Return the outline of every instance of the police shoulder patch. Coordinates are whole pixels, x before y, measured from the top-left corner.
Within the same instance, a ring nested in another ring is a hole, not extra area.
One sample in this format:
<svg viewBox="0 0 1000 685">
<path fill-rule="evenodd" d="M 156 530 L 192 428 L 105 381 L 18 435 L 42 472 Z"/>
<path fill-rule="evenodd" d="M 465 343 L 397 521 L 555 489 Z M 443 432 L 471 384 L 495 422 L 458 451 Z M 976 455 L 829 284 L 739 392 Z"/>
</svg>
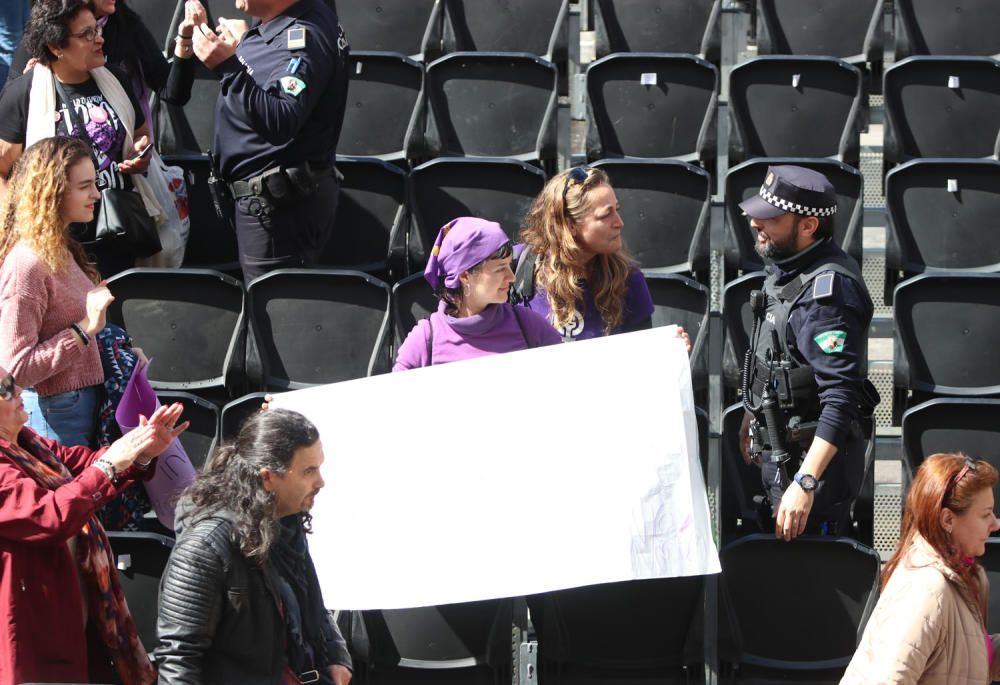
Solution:
<svg viewBox="0 0 1000 685">
<path fill-rule="evenodd" d="M 290 76 L 283 76 L 279 81 L 282 91 L 296 98 L 308 85 L 301 79 L 296 76 Z"/>
<path fill-rule="evenodd" d="M 833 294 L 835 273 L 830 272 L 821 274 L 814 279 L 813 284 L 813 291 L 812 295 L 814 300 L 826 298 Z"/>
<path fill-rule="evenodd" d="M 839 330 L 831 330 L 819 334 L 814 337 L 814 340 L 823 352 L 827 354 L 842 352 L 846 341 L 846 332 Z"/>
</svg>

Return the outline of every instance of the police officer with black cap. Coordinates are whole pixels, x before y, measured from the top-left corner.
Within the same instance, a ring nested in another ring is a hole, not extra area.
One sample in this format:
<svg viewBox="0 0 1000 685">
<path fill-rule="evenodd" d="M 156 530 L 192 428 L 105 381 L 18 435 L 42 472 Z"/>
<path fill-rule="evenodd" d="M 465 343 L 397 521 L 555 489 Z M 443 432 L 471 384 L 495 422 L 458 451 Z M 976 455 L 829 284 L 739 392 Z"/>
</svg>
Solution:
<svg viewBox="0 0 1000 685">
<path fill-rule="evenodd" d="M 220 78 L 221 88 L 216 107 L 215 140 L 216 172 L 231 192 L 243 274 L 246 282 L 272 269 L 312 265 L 332 231 L 339 189 L 334 166 L 337 144 L 343 120 L 348 80 L 348 41 L 335 13 L 325 0 L 236 0 L 236 7 L 257 19 L 245 33 L 238 35 L 235 22 L 221 21 L 217 31 L 202 23 L 194 27 L 190 51 Z M 189 94 L 193 59 L 176 59 L 167 90 L 169 101 L 187 100 L 177 92 Z"/>
<path fill-rule="evenodd" d="M 757 195 L 739 204 L 756 232 L 756 250 L 767 262 L 764 289 L 751 294 L 755 320 L 744 368 L 743 391 L 747 411 L 743 428 L 743 458 L 758 461 L 776 524 L 775 535 L 789 541 L 804 532 L 846 534 L 851 523 L 851 507 L 859 492 L 865 469 L 867 435 L 863 426 L 879 398 L 866 378 L 868 330 L 874 309 L 857 264 L 833 240 L 833 217 L 837 210 L 835 189 L 823 174 L 799 166 L 771 166 Z"/>
</svg>

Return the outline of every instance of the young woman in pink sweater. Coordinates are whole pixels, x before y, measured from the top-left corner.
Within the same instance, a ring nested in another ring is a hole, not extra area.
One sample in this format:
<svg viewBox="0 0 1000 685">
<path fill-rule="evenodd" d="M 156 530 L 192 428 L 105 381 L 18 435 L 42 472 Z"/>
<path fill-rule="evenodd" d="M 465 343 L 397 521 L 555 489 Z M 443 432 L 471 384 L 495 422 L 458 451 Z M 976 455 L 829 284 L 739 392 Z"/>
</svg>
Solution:
<svg viewBox="0 0 1000 685">
<path fill-rule="evenodd" d="M 24 405 L 30 416 L 28 425 L 42 436 L 68 446 L 93 446 L 97 414 L 104 377 L 95 336 L 105 326 L 105 313 L 113 298 L 79 243 L 70 234 L 70 224 L 91 222 L 99 195 L 95 182 L 96 172 L 89 147 L 76 138 L 56 137 L 40 141 L 26 149 L 13 170 L 0 221 L 0 366 L 10 370 L 24 390 Z"/>
</svg>

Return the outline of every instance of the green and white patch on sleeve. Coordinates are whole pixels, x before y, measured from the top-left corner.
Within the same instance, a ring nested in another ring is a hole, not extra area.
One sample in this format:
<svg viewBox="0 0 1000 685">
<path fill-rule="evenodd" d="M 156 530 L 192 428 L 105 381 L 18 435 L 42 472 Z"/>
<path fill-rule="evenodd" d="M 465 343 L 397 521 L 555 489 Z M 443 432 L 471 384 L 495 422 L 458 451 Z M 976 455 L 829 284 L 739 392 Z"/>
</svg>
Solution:
<svg viewBox="0 0 1000 685">
<path fill-rule="evenodd" d="M 843 351 L 846 340 L 846 332 L 839 330 L 832 330 L 821 333 L 813 338 L 823 352 L 827 354 L 839 353 Z"/>
<path fill-rule="evenodd" d="M 295 76 L 285 76 L 278 80 L 283 91 L 293 97 L 297 97 L 306 87 L 307 84 L 302 80 Z"/>
</svg>

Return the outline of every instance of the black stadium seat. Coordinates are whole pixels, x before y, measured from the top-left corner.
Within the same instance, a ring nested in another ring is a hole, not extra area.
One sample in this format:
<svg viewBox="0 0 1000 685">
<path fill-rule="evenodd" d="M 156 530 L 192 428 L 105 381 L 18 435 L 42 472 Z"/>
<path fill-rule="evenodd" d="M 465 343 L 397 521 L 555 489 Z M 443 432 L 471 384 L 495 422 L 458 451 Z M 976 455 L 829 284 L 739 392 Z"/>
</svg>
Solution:
<svg viewBox="0 0 1000 685">
<path fill-rule="evenodd" d="M 693 55 L 648 53 L 624 53 L 610 55 L 591 64 L 586 75 L 589 122 L 587 137 L 587 155 L 589 160 L 617 157 L 671 158 L 708 165 L 714 161 L 718 72 L 714 65 Z"/>
<path fill-rule="evenodd" d="M 192 392 L 213 401 L 225 397 L 240 385 L 243 370 L 244 294 L 242 284 L 231 276 L 205 269 L 180 269 L 138 268 L 125 271 L 108 280 L 108 286 L 115 298 L 108 310 L 108 320 L 124 328 L 152 361 L 148 378 L 155 389 Z"/>
<path fill-rule="evenodd" d="M 758 522 L 760 508 L 754 498 L 765 496 L 760 467 L 754 464 L 746 464 L 742 457 L 740 446 L 740 431 L 745 412 L 742 402 L 728 406 L 724 411 L 722 421 L 721 456 L 720 511 L 722 544 L 726 544 L 739 537 L 762 532 Z"/>
<path fill-rule="evenodd" d="M 252 415 L 260 410 L 267 392 L 252 392 L 235 399 L 225 404 L 221 410 L 220 423 L 220 441 L 225 443 L 232 442 L 237 436 L 244 422 Z"/>
<path fill-rule="evenodd" d="M 360 682 L 381 685 L 440 683 L 459 685 L 497 685 L 511 681 L 511 636 L 513 613 L 513 600 L 487 600 L 441 606 L 379 611 L 363 611 L 352 614 L 351 646 L 355 672 Z"/>
<path fill-rule="evenodd" d="M 812 56 L 781 56 L 771 55 L 748 60 L 733 68 L 730 74 L 730 125 L 729 162 L 734 164 L 753 157 L 829 157 L 857 167 L 860 157 L 861 71 L 837 58 Z"/>
<path fill-rule="evenodd" d="M 817 55 L 836 57 L 861 68 L 867 63 L 882 63 L 884 0 L 840 0 L 833 6 L 826 0 L 758 0 L 757 7 L 758 31 L 758 54 Z"/>
<path fill-rule="evenodd" d="M 1000 213 L 1000 161 L 989 159 L 916 159 L 891 169 L 885 180 L 886 205 L 888 222 L 886 249 L 886 302 L 891 302 L 891 290 L 899 280 L 921 273 L 941 270 L 1000 271 L 1000 239 L 995 232 L 983 228 L 992 224 Z"/>
<path fill-rule="evenodd" d="M 739 207 L 739 203 L 758 193 L 766 175 L 768 166 L 789 164 L 810 168 L 826 175 L 835 188 L 838 209 L 834 217 L 834 237 L 837 243 L 860 264 L 862 259 L 862 230 L 864 205 L 863 180 L 862 174 L 854 167 L 836 160 L 808 158 L 766 158 L 749 160 L 730 169 L 725 180 L 725 198 L 727 233 L 725 254 L 727 269 L 734 272 L 738 270 L 745 272 L 763 269 L 763 262 L 754 249 L 756 237 L 747 217 Z"/>
<path fill-rule="evenodd" d="M 445 52 L 472 51 L 529 53 L 554 62 L 562 61 L 566 58 L 568 27 L 568 0 L 492 0 L 485 2 L 478 0 L 442 0 L 444 10 L 443 47 Z"/>
<path fill-rule="evenodd" d="M 619 52 L 665 52 L 694 54 L 719 66 L 721 41 L 720 22 L 721 0 L 596 0 L 593 5 L 597 58 Z"/>
<path fill-rule="evenodd" d="M 988 56 L 1000 54 L 1000 14 L 993 0 L 951 0 L 944 2 L 937 0 L 894 0 L 894 15 L 896 22 L 896 39 L 895 48 L 897 61 L 911 55 L 971 55 Z"/>
<path fill-rule="evenodd" d="M 886 117 L 884 155 L 884 165 L 886 170 L 897 164 L 918 157 L 957 157 L 980 158 L 996 156 L 1000 139 L 1000 62 L 986 57 L 946 57 L 914 56 L 897 63 L 886 70 L 884 80 L 885 113 Z"/>
<path fill-rule="evenodd" d="M 122 588 L 141 643 L 150 651 L 158 644 L 156 627 L 158 614 L 158 592 L 160 579 L 168 561 L 174 542 L 172 538 L 154 533 L 109 531 L 107 533 Z"/>
<path fill-rule="evenodd" d="M 709 220 L 712 182 L 709 174 L 699 167 L 675 160 L 605 159 L 591 164 L 608 174 L 621 208 L 620 213 L 625 226 L 624 233 L 629 251 L 646 273 L 656 272 L 692 275 L 696 274 L 705 279 L 709 265 Z"/>
<path fill-rule="evenodd" d="M 934 396 L 981 397 L 1000 397 L 1000 302 L 1000 273 L 939 272 L 919 275 L 901 282 L 895 289 L 893 309 L 897 340 L 894 369 L 896 391 L 895 412 Z"/>
<path fill-rule="evenodd" d="M 556 591 L 529 597 L 528 602 L 538 641 L 538 682 L 553 685 L 584 683 L 614 683 L 620 685 L 648 683 L 681 684 L 702 682 L 703 604 L 704 576 L 694 576 L 612 583 Z"/>
<path fill-rule="evenodd" d="M 281 391 L 358 378 L 388 370 L 386 337 L 388 329 L 390 288 L 387 284 L 362 272 L 337 270 L 281 269 L 262 275 L 250 283 L 247 289 L 247 305 L 250 328 L 260 354 L 263 374 L 259 389 Z"/>
<path fill-rule="evenodd" d="M 156 42 L 156 45 L 169 54 L 172 54 L 176 32 L 176 27 L 184 15 L 184 0 L 128 0 L 128 7 L 135 11 L 140 17 L 144 26 L 149 30 Z"/>
<path fill-rule="evenodd" d="M 723 289 L 722 298 L 722 312 L 725 342 L 723 362 L 723 375 L 724 389 L 728 392 L 726 400 L 735 401 L 736 391 L 742 383 L 742 372 L 745 360 L 745 353 L 749 349 L 753 318 L 749 300 L 751 291 L 762 289 L 765 276 L 763 271 L 755 271 L 744 275 L 727 283 Z"/>
<path fill-rule="evenodd" d="M 190 425 L 179 437 L 184 450 L 195 469 L 200 469 L 214 450 L 218 443 L 220 427 L 220 411 L 217 405 L 190 393 L 170 391 L 159 391 L 157 395 L 163 405 L 179 402 L 183 405 L 182 421 L 189 421 Z"/>
<path fill-rule="evenodd" d="M 438 309 L 438 300 L 422 272 L 413 274 L 398 282 L 392 287 L 392 305 L 393 347 L 397 351 L 400 345 L 419 320 L 427 318 Z"/>
<path fill-rule="evenodd" d="M 423 65 L 399 53 L 390 53 L 351 51 L 349 63 L 350 74 L 344 120 L 337 148 L 338 154 L 375 157 L 397 163 L 420 155 L 424 128 Z"/>
<path fill-rule="evenodd" d="M 402 268 L 402 253 L 393 261 L 390 251 L 396 240 L 403 241 L 407 223 L 406 202 L 406 174 L 398 167 L 377 159 L 367 158 L 347 158 L 338 156 L 336 164 L 343 177 L 340 183 L 340 192 L 334 229 L 318 259 L 318 265 L 367 271 L 377 275 Z"/>
<path fill-rule="evenodd" d="M 987 541 L 985 554 L 978 560 L 986 572 L 988 581 L 991 587 L 997 587 L 1000 583 L 1000 539 L 992 538 Z M 988 633 L 992 634 L 1000 631 L 1000 593 L 990 593 L 987 615 L 986 629 Z"/>
<path fill-rule="evenodd" d="M 553 164 L 556 156 L 556 124 L 557 70 L 552 63 L 528 54 L 471 52 L 458 52 L 444 56 L 427 66 L 425 84 L 428 107 L 427 143 L 432 154 L 440 156 L 512 157 L 524 161 Z"/>
<path fill-rule="evenodd" d="M 978 398 L 934 398 L 909 409 L 902 415 L 901 430 L 905 470 L 910 481 L 922 462 L 932 454 L 944 452 L 962 452 L 972 457 L 985 460 L 1000 469 L 1000 399 Z"/>
<path fill-rule="evenodd" d="M 518 160 L 499 158 L 437 158 L 414 168 L 410 175 L 410 207 L 414 221 L 411 227 L 409 252 L 414 269 L 421 271 L 440 228 L 453 219 L 463 216 L 474 216 L 499 223 L 511 239 L 516 242 L 522 220 L 535 196 L 541 192 L 545 182 L 545 175 L 539 168 Z"/>
<path fill-rule="evenodd" d="M 682 326 L 689 336 L 692 346 L 690 353 L 690 362 L 693 388 L 697 398 L 704 394 L 708 383 L 708 329 L 710 293 L 707 287 L 683 275 L 644 272 L 645 279 L 650 291 L 654 307 L 652 318 L 653 327 L 676 324 Z"/>
<path fill-rule="evenodd" d="M 720 554 L 722 573 L 720 584 L 720 667 L 734 676 L 738 672 L 741 682 L 836 683 L 854 654 L 861 631 L 877 600 L 880 566 L 878 552 L 853 540 L 834 537 L 804 537 L 789 543 L 769 535 L 754 535 L 741 538 L 723 548 Z M 782 601 L 778 602 L 772 587 L 775 577 L 780 579 Z M 822 617 L 822 638 L 817 637 L 817 617 Z M 794 596 L 802 601 L 787 601 Z"/>
<path fill-rule="evenodd" d="M 338 17 L 345 31 L 352 50 L 397 52 L 419 60 L 424 59 L 426 51 L 434 49 L 433 42 L 435 38 L 440 41 L 441 6 L 439 0 L 379 0 L 375 2 L 358 2 L 353 1 L 337 3 Z"/>
</svg>

